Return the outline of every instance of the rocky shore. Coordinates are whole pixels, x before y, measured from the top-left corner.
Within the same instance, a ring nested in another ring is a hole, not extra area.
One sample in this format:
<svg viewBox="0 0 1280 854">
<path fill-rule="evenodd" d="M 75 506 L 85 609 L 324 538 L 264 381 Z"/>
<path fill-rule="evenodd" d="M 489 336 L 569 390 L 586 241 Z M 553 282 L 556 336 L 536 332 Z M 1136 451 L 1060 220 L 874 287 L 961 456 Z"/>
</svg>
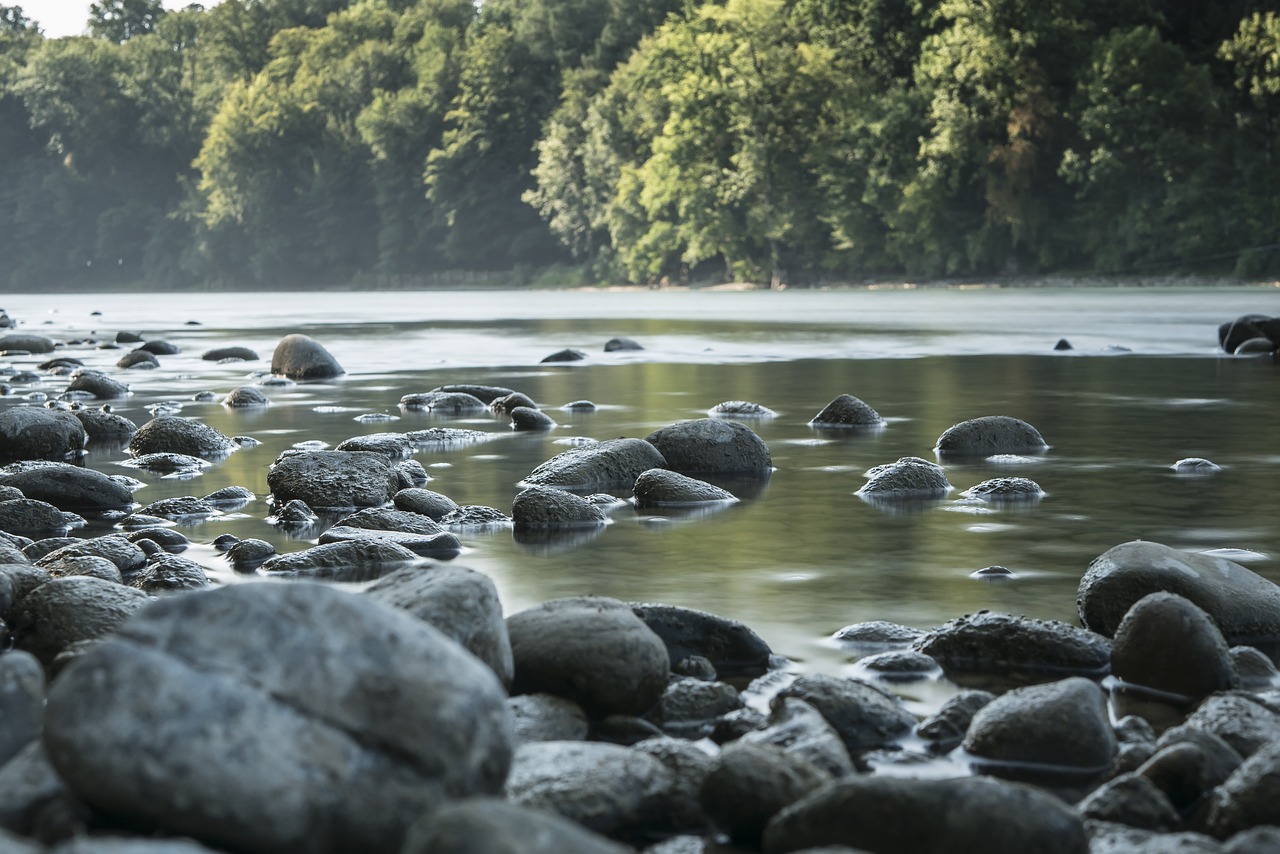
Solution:
<svg viewBox="0 0 1280 854">
<path fill-rule="evenodd" d="M 490 577 L 456 562 L 470 533 L 498 528 L 528 540 L 600 530 L 616 506 L 711 507 L 741 500 L 717 483 L 768 478 L 771 450 L 748 423 L 774 414 L 750 401 L 727 401 L 702 418 L 670 424 L 646 436 L 580 443 L 530 470 L 509 509 L 460 504 L 431 489 L 415 450 L 478 441 L 472 431 L 450 428 L 362 435 L 331 449 L 290 449 L 277 457 L 268 475 L 273 524 L 323 527 L 315 544 L 282 554 L 266 541 L 222 536 L 212 541 L 247 583 L 219 584 L 183 553 L 192 545 L 171 523 L 233 512 L 253 497 L 243 486 L 138 505 L 132 479 L 75 465 L 87 443 L 109 437 L 125 442 L 133 467 L 188 473 L 225 460 L 251 441 L 163 411 L 139 426 L 110 410 L 145 364 L 173 352 L 167 341 L 132 341 L 113 370 L 86 368 L 66 342 L 0 329 L 0 352 L 27 363 L 61 390 L 41 404 L 6 393 L 0 411 L 0 631 L 0 852 L 192 852 L 768 852 L 1260 852 L 1280 850 L 1280 587 L 1233 561 L 1141 541 L 1118 543 L 1081 569 L 1076 625 L 983 611 L 925 630 L 879 621 L 844 626 L 832 640 L 859 657 L 860 679 L 796 672 L 748 624 L 677 605 L 586 596 L 557 598 L 508 614 Z M 869 470 L 858 496 L 869 503 L 907 504 L 948 495 L 950 461 L 1049 451 L 1035 426 L 1001 413 L 958 423 L 938 437 L 934 461 L 910 456 Z M 516 430 L 547 430 L 552 417 L 516 389 L 454 384 L 404 398 L 401 407 L 502 413 Z M 271 376 L 297 382 L 336 377 L 344 369 L 319 341 L 297 334 L 282 338 L 271 358 Z M 841 393 L 812 417 L 814 430 L 885 430 L 881 415 L 860 399 Z M 938 710 L 921 717 L 891 688 L 943 675 L 961 689 Z M 1222 326 L 1225 351 L 1256 354 L 1275 329 L 1269 318 L 1253 315 Z M 1044 492 L 1029 478 L 995 478 L 965 492 L 975 502 L 1036 502 Z M 230 392 L 226 407 L 269 406 L 258 388 Z M 21 369 L 0 364 L 0 391 L 19 386 Z M 226 347 L 204 355 L 211 362 L 258 355 Z M 90 521 L 115 525 L 111 534 L 75 536 Z"/>
</svg>

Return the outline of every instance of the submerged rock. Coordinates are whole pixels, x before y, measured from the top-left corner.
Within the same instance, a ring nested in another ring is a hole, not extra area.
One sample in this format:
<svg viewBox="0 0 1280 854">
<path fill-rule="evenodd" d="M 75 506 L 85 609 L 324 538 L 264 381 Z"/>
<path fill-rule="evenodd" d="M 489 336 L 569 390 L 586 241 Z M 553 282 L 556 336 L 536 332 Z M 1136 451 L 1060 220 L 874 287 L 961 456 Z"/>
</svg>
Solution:
<svg viewBox="0 0 1280 854">
<path fill-rule="evenodd" d="M 252 408 L 269 406 L 271 402 L 270 398 L 259 389 L 249 386 L 234 388 L 222 401 L 222 405 L 231 408 Z"/>
<path fill-rule="evenodd" d="M 645 349 L 639 343 L 629 338 L 623 337 L 616 337 L 607 341 L 603 348 L 605 352 L 634 351 L 639 351 Z"/>
<path fill-rule="evenodd" d="M 385 539 L 370 538 L 365 540 L 355 540 L 327 543 L 295 552 L 273 556 L 261 564 L 261 570 L 266 573 L 317 580 L 357 582 L 376 579 L 404 566 L 418 562 L 421 558 L 411 550 Z"/>
<path fill-rule="evenodd" d="M 884 501 L 944 498 L 953 488 L 940 465 L 915 457 L 906 457 L 896 462 L 875 467 L 867 472 L 868 481 L 855 494 L 867 500 Z"/>
<path fill-rule="evenodd" d="M 1040 500 L 1045 494 L 1041 487 L 1035 481 L 1020 477 L 1002 477 L 984 481 L 961 493 L 962 496 L 989 502 L 1032 502 Z"/>
</svg>

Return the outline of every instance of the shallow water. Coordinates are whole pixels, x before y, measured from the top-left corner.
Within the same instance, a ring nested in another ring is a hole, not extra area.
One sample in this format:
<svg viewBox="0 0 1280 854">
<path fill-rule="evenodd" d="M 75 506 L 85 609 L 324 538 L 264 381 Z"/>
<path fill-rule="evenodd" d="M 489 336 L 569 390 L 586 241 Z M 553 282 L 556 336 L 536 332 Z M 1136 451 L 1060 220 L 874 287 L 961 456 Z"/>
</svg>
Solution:
<svg viewBox="0 0 1280 854">
<path fill-rule="evenodd" d="M 1114 545 L 1139 537 L 1190 550 L 1217 550 L 1280 582 L 1280 449 L 1274 444 L 1280 416 L 1280 365 L 1217 353 L 1216 326 L 1246 312 L 1280 315 L 1280 288 L 686 292 L 487 292 L 5 296 L 0 303 L 25 331 L 65 340 L 129 330 L 182 347 L 156 370 L 119 372 L 112 367 L 124 352 L 74 344 L 65 351 L 132 384 L 133 395 L 113 408 L 142 425 L 154 405 L 169 401 L 226 433 L 260 440 L 191 479 L 164 478 L 121 466 L 124 448 L 91 445 L 85 464 L 145 481 L 139 503 L 242 484 L 259 497 L 238 514 L 180 528 L 196 544 L 186 552 L 225 584 L 240 580 L 208 543 L 220 533 L 271 540 L 281 552 L 308 546 L 268 525 L 266 470 L 280 452 L 302 442 L 337 444 L 350 436 L 444 425 L 489 431 L 492 442 L 416 456 L 434 478 L 428 486 L 463 504 L 486 504 L 508 513 L 522 477 L 577 438 L 639 437 L 728 400 L 758 401 L 779 413 L 775 419 L 747 421 L 769 444 L 776 470 L 768 480 L 732 485 L 744 501 L 705 515 L 656 515 L 622 507 L 598 537 L 540 545 L 517 542 L 510 530 L 464 535 L 460 562 L 493 576 L 509 614 L 550 597 L 595 594 L 684 605 L 744 620 L 799 669 L 852 674 L 857 666 L 828 637 L 845 624 L 882 619 L 926 629 L 980 608 L 1075 622 L 1076 584 L 1092 559 Z M 867 468 L 906 456 L 930 456 L 938 435 L 955 422 L 992 413 L 1016 416 L 1036 426 L 1052 447 L 1040 458 L 945 465 L 956 493 L 928 506 L 873 506 L 855 496 Z M 450 418 L 398 409 L 401 396 L 457 381 L 507 386 L 531 395 L 559 424 L 549 434 L 517 434 L 499 417 Z M 273 405 L 263 410 L 231 411 L 216 402 L 234 387 L 257 383 L 279 338 L 294 331 L 319 339 L 348 372 L 336 381 L 264 388 Z M 859 396 L 889 420 L 884 430 L 868 433 L 814 430 L 806 422 L 841 392 Z M 988 478 L 1006 475 L 1030 476 L 1048 493 L 1039 503 L 1004 508 L 964 501 L 958 493 Z M 257 363 L 213 364 L 199 358 L 210 347 L 246 345 L 263 356 Z M 57 395 L 63 380 L 47 378 L 0 400 L 0 406 L 39 405 L 29 394 Z M 1210 478 L 1175 474 L 1169 466 L 1184 457 L 1208 457 L 1224 469 Z M 907 693 L 926 708 L 950 690 L 946 682 L 912 686 Z M 589 353 L 582 363 L 548 365 L 539 359 L 566 346 Z M 616 335 L 639 340 L 644 351 L 603 353 L 603 343 Z M 601 407 L 589 415 L 560 411 L 562 404 L 585 397 Z M 994 581 L 972 576 L 991 564 L 1010 568 L 1013 577 Z M 44 361 L 42 356 L 0 359 L 19 370 Z M 191 400 L 204 389 L 217 394 L 212 404 Z M 1061 336 L 1077 349 L 1052 351 Z M 357 421 L 364 414 L 398 420 Z"/>
</svg>

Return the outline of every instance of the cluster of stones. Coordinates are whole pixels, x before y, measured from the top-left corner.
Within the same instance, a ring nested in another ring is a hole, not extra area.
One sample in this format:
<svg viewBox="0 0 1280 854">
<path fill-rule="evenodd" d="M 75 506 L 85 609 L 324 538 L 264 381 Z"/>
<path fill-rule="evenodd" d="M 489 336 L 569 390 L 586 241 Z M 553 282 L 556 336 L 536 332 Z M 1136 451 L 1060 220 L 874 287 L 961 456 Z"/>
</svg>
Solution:
<svg viewBox="0 0 1280 854">
<path fill-rule="evenodd" d="M 1280 319 L 1258 314 L 1245 314 L 1234 320 L 1221 324 L 1218 329 L 1218 344 L 1225 352 L 1237 355 L 1274 355 L 1280 347 Z"/>
<path fill-rule="evenodd" d="M 583 444 L 546 461 L 527 476 L 508 516 L 492 508 L 462 507 L 429 489 L 413 448 L 478 441 L 466 430 L 361 436 L 332 451 L 290 451 L 278 457 L 267 479 L 277 525 L 316 525 L 320 513 L 341 515 L 315 547 L 283 556 L 255 540 L 221 542 L 236 569 L 294 580 L 213 587 L 165 520 L 216 515 L 253 497 L 238 488 L 135 507 L 128 482 L 69 464 L 90 436 L 80 411 L 17 408 L 0 415 L 0 445 L 15 462 L 0 471 L 0 528 L 43 532 L 38 538 L 0 535 L 0 629 L 14 647 L 0 658 L 0 850 L 19 852 L 121 851 L 184 854 L 206 851 L 572 852 L 851 851 L 1265 851 L 1280 847 L 1280 677 L 1271 658 L 1280 650 L 1280 587 L 1229 561 L 1137 541 L 1112 548 L 1088 566 L 1078 589 L 1079 627 L 981 611 L 924 633 L 883 622 L 848 626 L 834 640 L 860 652 L 860 679 L 793 672 L 742 622 L 677 606 L 590 597 L 556 599 L 507 616 L 487 575 L 441 560 L 458 554 L 457 530 L 508 523 L 518 532 L 599 528 L 613 497 L 593 490 L 630 490 L 640 508 L 731 503 L 735 496 L 700 477 L 769 475 L 769 448 L 750 428 L 724 417 L 773 417 L 742 401 L 728 401 L 705 418 L 669 425 L 644 438 Z M 195 420 L 163 415 L 126 434 L 135 463 L 161 472 L 201 466 L 235 451 L 239 444 Z M 1038 453 L 1047 446 L 1030 424 L 998 415 L 956 425 L 938 439 L 938 457 Z M 869 472 L 864 497 L 936 497 L 952 490 L 939 464 L 908 457 Z M 511 389 L 444 386 L 402 406 L 487 408 L 513 416 L 537 406 Z M 919 720 L 887 685 L 941 674 L 965 688 L 934 714 Z M 305 380 L 342 370 L 309 338 L 289 336 L 272 369 Z M 842 394 L 811 422 L 816 428 L 879 429 L 884 420 L 858 399 Z M 1040 493 L 1030 480 L 1003 477 L 968 490 L 974 500 L 1007 500 Z M 66 537 L 85 514 L 119 514 L 122 533 L 88 539 Z M 946 757 L 963 768 L 951 779 L 912 778 L 911 764 Z M 373 582 L 357 593 L 312 581 L 332 578 Z"/>
</svg>

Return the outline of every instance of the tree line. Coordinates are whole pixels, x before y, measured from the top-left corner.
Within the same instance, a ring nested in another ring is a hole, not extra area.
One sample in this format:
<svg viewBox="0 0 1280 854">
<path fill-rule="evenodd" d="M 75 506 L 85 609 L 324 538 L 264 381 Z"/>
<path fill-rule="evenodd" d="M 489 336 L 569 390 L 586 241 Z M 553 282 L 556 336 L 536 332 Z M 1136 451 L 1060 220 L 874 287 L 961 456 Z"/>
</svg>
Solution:
<svg viewBox="0 0 1280 854">
<path fill-rule="evenodd" d="M 91 9 L 87 36 L 49 39 L 19 6 L 0 6 L 0 287 L 20 290 L 121 285 L 292 285 L 416 281 L 445 272 L 505 271 L 519 281 L 540 275 L 582 281 L 857 281 L 877 278 L 1211 270 L 1252 277 L 1280 269 L 1280 2 L 1153 0 L 487 0 L 236 0 L 166 12 L 158 0 L 100 0 Z"/>
</svg>

